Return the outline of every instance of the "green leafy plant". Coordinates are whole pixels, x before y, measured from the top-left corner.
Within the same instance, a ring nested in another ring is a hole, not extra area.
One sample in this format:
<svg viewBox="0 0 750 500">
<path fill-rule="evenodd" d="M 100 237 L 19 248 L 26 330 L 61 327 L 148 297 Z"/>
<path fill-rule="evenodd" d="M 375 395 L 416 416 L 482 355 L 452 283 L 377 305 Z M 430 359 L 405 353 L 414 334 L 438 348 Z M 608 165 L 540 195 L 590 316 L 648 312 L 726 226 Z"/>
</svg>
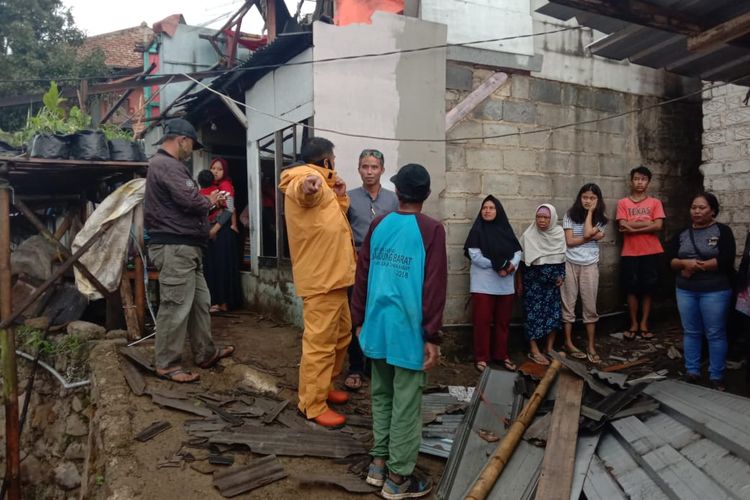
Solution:
<svg viewBox="0 0 750 500">
<path fill-rule="evenodd" d="M 110 123 L 107 123 L 100 126 L 99 129 L 104 133 L 107 140 L 111 140 L 120 139 L 131 141 L 133 140 L 132 134 L 133 133 L 127 130 L 124 130 L 118 126 Z"/>
<path fill-rule="evenodd" d="M 23 132 L 25 137 L 29 139 L 34 135 L 38 133 L 65 134 L 73 133 L 79 130 L 84 129 L 89 127 L 91 123 L 91 117 L 85 113 L 76 106 L 72 106 L 67 112 L 64 106 L 66 100 L 61 94 L 56 82 L 52 81 L 49 89 L 44 95 L 42 101 L 44 105 L 35 116 L 29 116 L 27 120 L 27 124 Z"/>
<path fill-rule="evenodd" d="M 16 332 L 21 343 L 24 346 L 33 353 L 39 351 L 44 355 L 51 355 L 56 353 L 57 347 L 54 342 L 43 338 L 43 331 L 23 325 L 18 327 L 17 332 Z"/>
<path fill-rule="evenodd" d="M 70 355 L 75 355 L 79 354 L 83 346 L 83 342 L 81 340 L 77 335 L 69 334 L 64 336 L 58 341 L 56 351 L 57 354 Z"/>
</svg>

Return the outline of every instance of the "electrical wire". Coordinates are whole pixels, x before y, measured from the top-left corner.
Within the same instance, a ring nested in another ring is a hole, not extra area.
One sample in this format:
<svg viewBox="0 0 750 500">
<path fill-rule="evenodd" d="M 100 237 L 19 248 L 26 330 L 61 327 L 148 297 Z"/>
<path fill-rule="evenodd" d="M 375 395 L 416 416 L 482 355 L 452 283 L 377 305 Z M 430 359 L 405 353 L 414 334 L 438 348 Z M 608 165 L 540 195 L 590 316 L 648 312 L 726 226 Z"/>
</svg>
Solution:
<svg viewBox="0 0 750 500">
<path fill-rule="evenodd" d="M 201 72 L 202 75 L 208 76 L 225 74 L 229 72 L 248 70 L 275 69 L 284 66 L 292 66 L 333 62 L 411 53 L 447 48 L 515 40 L 540 36 L 575 30 L 585 29 L 576 25 L 547 31 L 518 35 L 513 35 L 495 38 L 456 43 L 448 43 L 408 49 L 404 49 L 373 53 L 328 58 L 316 60 L 302 61 L 263 65 L 244 68 L 241 64 L 229 69 Z M 104 79 L 112 78 L 112 74 L 102 76 L 74 77 L 48 77 L 42 78 L 10 80 L 6 79 L 0 79 L 0 83 L 18 83 L 58 81 L 74 81 Z M 155 77 L 177 76 L 185 73 L 149 75 Z M 308 34 L 303 32 L 286 35 Z M 249 60 L 244 60 L 240 62 L 245 64 Z"/>
<path fill-rule="evenodd" d="M 638 113 L 684 100 L 708 90 L 725 86 L 746 78 L 750 75 L 747 74 L 729 81 L 702 88 L 684 95 L 673 98 L 654 104 L 635 108 L 599 118 L 574 122 L 540 129 L 490 135 L 461 137 L 449 139 L 445 138 L 407 138 L 387 137 L 353 133 L 310 125 L 292 120 L 263 111 L 233 98 L 212 88 L 183 72 L 185 77 L 224 99 L 257 113 L 292 125 L 298 125 L 312 130 L 326 132 L 348 137 L 385 141 L 429 143 L 460 143 L 469 141 L 500 138 L 543 133 L 552 133 L 557 130 L 609 120 L 636 113 Z"/>
</svg>

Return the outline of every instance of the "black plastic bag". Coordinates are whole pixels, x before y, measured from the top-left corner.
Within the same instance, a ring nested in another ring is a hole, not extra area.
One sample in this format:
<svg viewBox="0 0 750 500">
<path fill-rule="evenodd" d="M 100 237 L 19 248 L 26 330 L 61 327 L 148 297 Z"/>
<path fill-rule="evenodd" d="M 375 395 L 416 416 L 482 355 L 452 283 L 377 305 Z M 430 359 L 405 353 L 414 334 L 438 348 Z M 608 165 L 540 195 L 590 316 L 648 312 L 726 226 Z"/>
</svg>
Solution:
<svg viewBox="0 0 750 500">
<path fill-rule="evenodd" d="M 21 149 L 20 148 L 16 148 L 7 143 L 3 141 L 0 141 L 0 154 L 7 155 L 16 155 L 21 153 Z"/>
<path fill-rule="evenodd" d="M 69 156 L 69 144 L 67 136 L 45 133 L 35 135 L 32 139 L 30 157 L 34 158 L 57 159 L 67 159 Z"/>
<path fill-rule="evenodd" d="M 110 155 L 112 161 L 141 161 L 140 153 L 140 149 L 136 143 L 126 139 L 114 139 L 109 142 Z"/>
<path fill-rule="evenodd" d="M 71 158 L 84 160 L 101 161 L 110 160 L 110 153 L 108 143 L 103 132 L 97 131 L 83 130 L 77 132 L 71 136 L 71 149 L 70 154 Z"/>
</svg>

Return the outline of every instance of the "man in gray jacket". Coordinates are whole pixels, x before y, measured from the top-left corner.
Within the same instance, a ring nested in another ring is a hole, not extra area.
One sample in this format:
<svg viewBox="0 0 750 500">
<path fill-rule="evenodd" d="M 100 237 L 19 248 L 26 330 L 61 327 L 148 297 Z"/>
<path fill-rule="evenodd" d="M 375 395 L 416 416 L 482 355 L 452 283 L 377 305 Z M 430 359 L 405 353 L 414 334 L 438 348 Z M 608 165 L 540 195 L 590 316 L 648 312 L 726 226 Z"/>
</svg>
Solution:
<svg viewBox="0 0 750 500">
<path fill-rule="evenodd" d="M 184 161 L 190 158 L 193 151 L 202 148 L 193 125 L 183 119 L 173 119 L 166 124 L 163 137 L 158 143 L 161 147 L 149 162 L 144 207 L 144 223 L 149 236 L 149 257 L 159 271 L 160 301 L 157 317 L 157 330 L 155 348 L 156 375 L 169 380 L 181 383 L 198 381 L 199 376 L 184 369 L 180 363 L 186 337 L 189 336 L 196 364 L 202 368 L 209 368 L 233 353 L 235 347 L 216 348 L 211 336 L 210 295 L 203 273 L 203 251 L 207 244 L 209 231 L 208 212 L 220 195 L 217 190 L 207 197 L 201 195 Z"/>
</svg>

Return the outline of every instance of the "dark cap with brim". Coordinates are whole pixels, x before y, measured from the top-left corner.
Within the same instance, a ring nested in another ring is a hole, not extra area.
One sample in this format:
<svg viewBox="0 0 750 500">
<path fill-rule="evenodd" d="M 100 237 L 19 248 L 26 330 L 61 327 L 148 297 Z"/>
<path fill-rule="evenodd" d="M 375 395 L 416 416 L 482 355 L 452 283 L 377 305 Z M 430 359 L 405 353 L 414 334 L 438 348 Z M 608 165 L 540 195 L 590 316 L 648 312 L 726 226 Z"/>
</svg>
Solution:
<svg viewBox="0 0 750 500">
<path fill-rule="evenodd" d="M 430 195 L 430 176 L 426 169 L 421 165 L 412 163 L 402 166 L 396 174 L 390 178 L 393 183 L 400 194 L 414 201 L 423 201 Z"/>
<path fill-rule="evenodd" d="M 198 139 L 196 130 L 190 122 L 181 118 L 176 118 L 168 120 L 164 126 L 164 135 L 153 145 L 161 145 L 167 138 L 181 136 L 190 137 L 193 141 L 193 150 L 199 150 L 204 147 Z"/>
</svg>

